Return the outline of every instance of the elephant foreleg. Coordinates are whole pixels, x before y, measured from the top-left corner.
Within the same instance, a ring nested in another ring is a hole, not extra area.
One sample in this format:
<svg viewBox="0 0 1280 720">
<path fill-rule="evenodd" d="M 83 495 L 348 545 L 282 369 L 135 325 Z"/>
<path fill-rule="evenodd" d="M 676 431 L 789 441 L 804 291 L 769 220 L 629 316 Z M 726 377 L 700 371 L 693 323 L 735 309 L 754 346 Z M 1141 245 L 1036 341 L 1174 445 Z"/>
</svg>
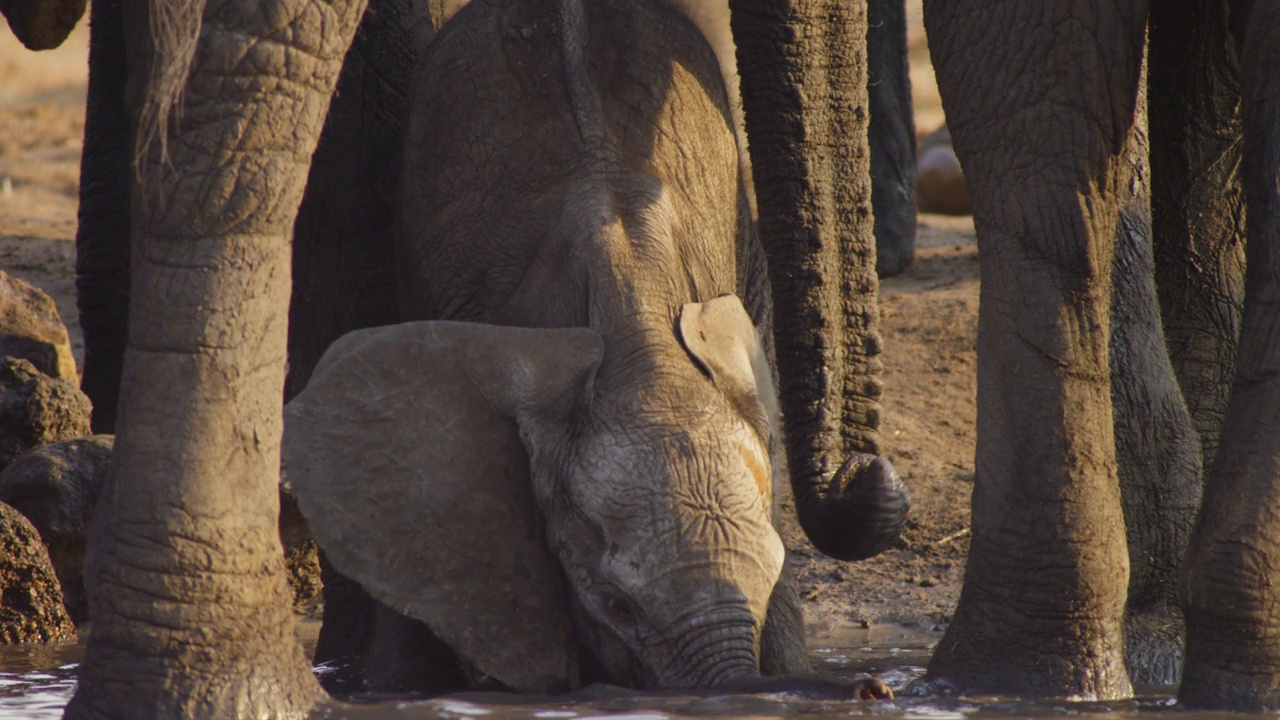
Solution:
<svg viewBox="0 0 1280 720">
<path fill-rule="evenodd" d="M 281 418 L 289 289 L 289 235 L 330 96 L 365 3 L 335 4 L 289 0 L 248 4 L 210 0 L 208 5 L 156 1 L 125 5 L 128 46 L 147 71 L 131 75 L 141 101 L 133 205 L 134 249 L 129 342 L 125 357 L 120 419 L 109 480 L 97 505 L 85 573 L 94 625 L 67 717 L 300 717 L 313 707 L 322 693 L 298 644 L 278 531 Z"/>
<path fill-rule="evenodd" d="M 1184 607 L 1187 624 L 1187 659 L 1178 699 L 1189 706 L 1251 711 L 1280 709 L 1280 131 L 1280 9 L 1271 3 L 1257 3 L 1249 17 L 1241 64 L 1247 69 L 1242 95 L 1245 146 L 1243 178 L 1248 198 L 1248 230 L 1245 298 L 1235 380 L 1218 451 L 1207 477 L 1203 507 L 1184 569 Z"/>
<path fill-rule="evenodd" d="M 1129 567 L 1113 436 L 1109 342 L 1113 260 L 1123 181 L 1128 175 L 1124 154 L 1132 128 L 1141 68 L 1146 15 L 1145 3 L 953 3 L 925 0 L 925 20 L 949 127 L 971 191 L 981 260 L 981 297 L 978 334 L 978 419 L 971 550 L 958 609 L 929 666 L 930 676 L 948 679 L 966 689 L 1030 696 L 1126 697 L 1132 692 L 1123 657 L 1122 622 Z M 1000 27 L 1006 42 L 992 43 L 985 35 Z"/>
</svg>

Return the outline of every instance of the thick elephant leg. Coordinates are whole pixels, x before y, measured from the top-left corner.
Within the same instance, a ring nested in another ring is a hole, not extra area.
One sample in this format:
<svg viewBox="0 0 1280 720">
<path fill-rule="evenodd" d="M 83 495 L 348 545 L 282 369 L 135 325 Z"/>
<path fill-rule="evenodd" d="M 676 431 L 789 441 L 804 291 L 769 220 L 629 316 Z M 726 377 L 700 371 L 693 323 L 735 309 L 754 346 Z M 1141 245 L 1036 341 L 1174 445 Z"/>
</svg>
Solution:
<svg viewBox="0 0 1280 720">
<path fill-rule="evenodd" d="M 132 157 L 131 131 L 125 98 L 127 71 L 124 25 L 120 0 L 96 0 L 92 5 L 88 88 L 79 191 L 78 227 L 76 237 L 76 278 L 77 302 L 85 349 L 81 388 L 93 403 L 92 428 L 95 433 L 114 433 L 122 368 L 128 329 L 130 269 L 130 197 Z"/>
<path fill-rule="evenodd" d="M 371 0 L 345 61 L 308 176 L 306 190 L 294 227 L 293 282 L 289 327 L 289 369 L 286 385 L 286 401 L 306 385 L 315 363 L 332 342 L 351 330 L 396 323 L 400 320 L 395 282 L 394 247 L 394 199 L 398 197 L 405 126 L 408 121 L 411 73 L 418 55 L 431 38 L 432 26 L 424 2 L 411 0 Z"/>
<path fill-rule="evenodd" d="M 907 28 L 905 0 L 869 0 L 867 37 L 870 165 L 876 248 L 876 268 L 880 278 L 898 274 L 910 266 L 914 258 L 917 218 L 915 196 L 916 174 L 916 140 L 907 50 Z"/>
<path fill-rule="evenodd" d="M 1244 288 L 1245 199 L 1241 184 L 1240 62 L 1231 24 L 1230 0 L 1172 0 L 1152 3 L 1149 30 L 1150 72 L 1149 76 L 1153 222 L 1156 277 L 1169 354 L 1203 447 L 1203 465 L 1210 467 L 1216 451 L 1235 368 L 1235 353 Z"/>
<path fill-rule="evenodd" d="M 972 194 L 981 260 L 976 476 L 972 505 L 972 543 L 958 609 L 930 664 L 928 673 L 966 689 L 1024 696 L 1125 697 L 1132 692 L 1124 663 L 1122 623 L 1129 569 L 1115 451 L 1108 352 L 1114 248 L 1124 180 L 1130 174 L 1125 154 L 1133 124 L 1145 31 L 1144 4 L 1054 3 L 951 3 L 926 0 L 925 19 L 948 124 Z M 992 28 L 1004 28 L 1000 44 L 987 41 Z"/>
<path fill-rule="evenodd" d="M 125 7 L 131 73 L 142 104 L 139 164 L 133 199 L 134 253 L 129 343 L 125 359 L 121 410 L 110 478 L 96 509 L 86 576 L 94 625 L 67 717 L 297 717 L 308 712 L 322 694 L 297 641 L 277 524 L 289 271 L 289 238 L 311 158 L 345 53 L 364 5 L 301 2 L 174 4 L 158 0 Z"/>
<path fill-rule="evenodd" d="M 1189 706 L 1254 711 L 1280 709 L 1280 169 L 1280 43 L 1280 9 L 1270 3 L 1257 3 L 1249 17 L 1242 57 L 1245 73 L 1241 109 L 1245 137 L 1243 176 L 1248 206 L 1247 274 L 1236 377 L 1217 454 L 1208 474 L 1203 507 L 1184 569 L 1184 607 L 1187 623 L 1187 658 L 1178 700 Z"/>
<path fill-rule="evenodd" d="M 292 298 L 290 304 L 286 401 L 306 386 L 316 362 L 331 343 L 351 330 L 397 323 L 400 319 L 395 281 L 393 232 L 394 198 L 398 197 L 404 130 L 408 119 L 411 73 L 418 54 L 429 40 L 433 29 L 424 3 L 410 0 L 371 0 L 345 61 L 308 176 L 306 190 L 294 227 Z M 314 662 L 337 664 L 344 669 L 323 678 L 327 689 L 337 692 L 359 689 L 367 647 L 372 637 L 374 602 L 368 595 L 325 563 L 325 605 L 323 626 Z"/>
<path fill-rule="evenodd" d="M 1128 148 L 1129 177 L 1119 182 L 1123 206 L 1117 228 L 1112 297 L 1110 364 L 1117 464 L 1130 561 L 1130 573 L 1125 626 L 1126 656 L 1132 681 L 1145 684 L 1176 684 L 1181 668 L 1183 627 L 1177 599 L 1177 578 L 1200 500 L 1201 447 L 1167 354 L 1154 280 L 1149 186 L 1148 148 L 1143 97 L 1139 103 L 1139 117 Z"/>
<path fill-rule="evenodd" d="M 767 256 L 774 311 L 774 335 L 791 480 L 801 524 L 812 542 L 825 554 L 845 559 L 866 557 L 884 549 L 898 536 L 909 504 L 900 482 L 884 463 L 856 462 L 852 472 L 837 473 L 846 458 L 878 450 L 882 366 L 868 157 L 865 43 L 867 30 L 865 5 L 838 0 L 810 2 L 732 0 L 730 8 L 759 215 L 759 232 Z"/>
</svg>

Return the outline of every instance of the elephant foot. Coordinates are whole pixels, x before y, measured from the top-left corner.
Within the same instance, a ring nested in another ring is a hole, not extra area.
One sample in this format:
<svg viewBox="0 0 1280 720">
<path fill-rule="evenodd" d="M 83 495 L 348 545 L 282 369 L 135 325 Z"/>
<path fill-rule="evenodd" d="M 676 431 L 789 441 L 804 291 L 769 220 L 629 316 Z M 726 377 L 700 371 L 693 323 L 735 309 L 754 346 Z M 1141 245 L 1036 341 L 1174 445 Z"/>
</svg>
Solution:
<svg viewBox="0 0 1280 720">
<path fill-rule="evenodd" d="M 1175 685 L 1182 674 L 1184 647 L 1185 623 L 1179 610 L 1173 605 L 1159 605 L 1138 611 L 1130 610 L 1125 615 L 1125 649 L 1126 663 L 1133 683 L 1145 685 Z"/>
<path fill-rule="evenodd" d="M 868 559 L 889 548 L 901 536 L 910 508 L 910 499 L 904 485 L 890 462 L 882 457 L 866 453 L 859 453 L 848 459 L 833 476 L 822 497 L 812 507 L 800 508 L 801 520 L 810 539 L 819 550 L 832 557 L 848 561 Z"/>
</svg>

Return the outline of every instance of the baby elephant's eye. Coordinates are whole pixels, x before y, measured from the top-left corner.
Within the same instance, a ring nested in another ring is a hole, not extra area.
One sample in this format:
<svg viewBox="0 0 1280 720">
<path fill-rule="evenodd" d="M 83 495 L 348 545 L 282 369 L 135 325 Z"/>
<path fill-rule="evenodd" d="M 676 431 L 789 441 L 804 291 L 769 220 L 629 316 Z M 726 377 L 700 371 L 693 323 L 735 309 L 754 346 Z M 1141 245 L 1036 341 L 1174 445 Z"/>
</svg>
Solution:
<svg viewBox="0 0 1280 720">
<path fill-rule="evenodd" d="M 602 605 L 605 611 L 613 622 L 623 625 L 634 624 L 638 617 L 638 613 L 632 601 L 616 590 L 611 590 L 602 592 Z"/>
</svg>

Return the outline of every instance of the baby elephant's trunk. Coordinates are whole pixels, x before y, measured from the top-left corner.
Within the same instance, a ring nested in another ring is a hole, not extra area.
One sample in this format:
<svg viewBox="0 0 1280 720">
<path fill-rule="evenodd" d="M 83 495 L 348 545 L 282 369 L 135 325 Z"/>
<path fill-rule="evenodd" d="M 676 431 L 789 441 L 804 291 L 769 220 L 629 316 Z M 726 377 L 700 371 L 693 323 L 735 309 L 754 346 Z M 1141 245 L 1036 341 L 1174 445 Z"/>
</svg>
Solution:
<svg viewBox="0 0 1280 720">
<path fill-rule="evenodd" d="M 669 646 L 669 653 L 656 672 L 658 686 L 665 688 L 713 688 L 759 678 L 757 628 L 755 620 L 746 608 L 738 610 L 726 611 L 693 619 L 683 631 L 677 634 Z"/>
</svg>

